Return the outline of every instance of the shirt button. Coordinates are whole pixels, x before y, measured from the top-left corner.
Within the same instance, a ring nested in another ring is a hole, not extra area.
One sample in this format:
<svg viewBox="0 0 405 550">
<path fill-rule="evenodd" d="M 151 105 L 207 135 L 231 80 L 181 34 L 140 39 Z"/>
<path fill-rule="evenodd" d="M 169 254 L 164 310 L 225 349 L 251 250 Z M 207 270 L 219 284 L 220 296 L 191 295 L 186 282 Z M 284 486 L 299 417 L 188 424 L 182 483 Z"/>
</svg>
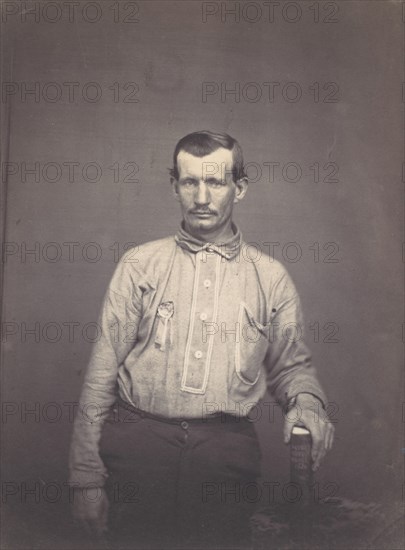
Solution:
<svg viewBox="0 0 405 550">
<path fill-rule="evenodd" d="M 205 279 L 203 284 L 204 284 L 205 287 L 208 288 L 211 286 L 211 280 L 207 279 Z"/>
<path fill-rule="evenodd" d="M 207 317 L 207 313 L 203 312 L 200 315 L 200 320 L 202 321 L 206 321 Z"/>
<path fill-rule="evenodd" d="M 194 353 L 194 355 L 196 359 L 200 359 L 201 358 L 203 354 L 202 355 L 202 351 L 198 350 Z"/>
<path fill-rule="evenodd" d="M 187 430 L 189 425 L 186 421 L 182 421 L 181 423 L 181 427 L 185 430 Z"/>
</svg>

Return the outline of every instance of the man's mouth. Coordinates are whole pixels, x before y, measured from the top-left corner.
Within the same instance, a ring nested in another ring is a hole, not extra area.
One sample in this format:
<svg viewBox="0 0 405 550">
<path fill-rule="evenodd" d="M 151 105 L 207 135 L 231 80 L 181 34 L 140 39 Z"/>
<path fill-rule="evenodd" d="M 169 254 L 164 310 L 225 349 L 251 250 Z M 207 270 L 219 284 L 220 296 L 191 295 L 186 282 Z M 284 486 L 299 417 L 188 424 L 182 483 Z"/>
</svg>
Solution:
<svg viewBox="0 0 405 550">
<path fill-rule="evenodd" d="M 192 211 L 192 214 L 198 217 L 209 217 L 213 215 L 214 215 L 214 213 L 210 211 Z"/>
</svg>

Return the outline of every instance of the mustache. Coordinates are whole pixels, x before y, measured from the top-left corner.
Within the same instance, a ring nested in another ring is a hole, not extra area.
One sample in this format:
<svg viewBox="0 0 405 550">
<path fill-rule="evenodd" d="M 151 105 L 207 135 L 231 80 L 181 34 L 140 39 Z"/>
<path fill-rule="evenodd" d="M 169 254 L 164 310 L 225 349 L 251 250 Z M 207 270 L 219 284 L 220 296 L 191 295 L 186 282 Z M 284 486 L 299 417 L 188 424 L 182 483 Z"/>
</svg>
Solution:
<svg viewBox="0 0 405 550">
<path fill-rule="evenodd" d="M 210 214 L 215 215 L 218 213 L 215 211 L 210 209 L 206 209 L 193 209 L 189 211 L 192 214 Z"/>
</svg>

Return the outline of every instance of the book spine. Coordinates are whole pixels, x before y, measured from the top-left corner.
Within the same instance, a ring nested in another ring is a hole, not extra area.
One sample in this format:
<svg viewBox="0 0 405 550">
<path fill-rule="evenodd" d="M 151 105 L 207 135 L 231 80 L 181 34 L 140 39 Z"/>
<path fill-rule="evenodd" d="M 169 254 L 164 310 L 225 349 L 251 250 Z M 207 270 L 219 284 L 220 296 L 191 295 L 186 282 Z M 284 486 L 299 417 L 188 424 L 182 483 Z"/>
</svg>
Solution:
<svg viewBox="0 0 405 550">
<path fill-rule="evenodd" d="M 290 479 L 291 483 L 295 484 L 300 495 L 299 502 L 305 505 L 311 504 L 311 498 L 313 479 L 311 451 L 312 445 L 312 439 L 310 433 L 305 430 L 306 433 L 292 433 L 290 447 Z"/>
</svg>

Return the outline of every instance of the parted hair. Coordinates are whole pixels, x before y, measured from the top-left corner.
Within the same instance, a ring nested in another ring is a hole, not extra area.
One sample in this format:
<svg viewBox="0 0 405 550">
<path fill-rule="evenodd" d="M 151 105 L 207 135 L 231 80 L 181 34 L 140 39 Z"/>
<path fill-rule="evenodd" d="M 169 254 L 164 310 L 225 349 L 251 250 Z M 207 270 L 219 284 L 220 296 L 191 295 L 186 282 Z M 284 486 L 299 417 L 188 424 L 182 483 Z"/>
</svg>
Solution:
<svg viewBox="0 0 405 550">
<path fill-rule="evenodd" d="M 184 151 L 197 157 L 203 157 L 215 151 L 220 148 L 224 148 L 233 152 L 233 163 L 232 174 L 235 182 L 246 176 L 244 169 L 243 154 L 241 147 L 236 139 L 225 133 L 217 133 L 205 130 L 194 132 L 189 134 L 180 139 L 175 148 L 173 156 L 173 168 L 169 169 L 170 175 L 178 181 L 179 175 L 177 163 L 177 158 L 180 151 Z"/>
</svg>

